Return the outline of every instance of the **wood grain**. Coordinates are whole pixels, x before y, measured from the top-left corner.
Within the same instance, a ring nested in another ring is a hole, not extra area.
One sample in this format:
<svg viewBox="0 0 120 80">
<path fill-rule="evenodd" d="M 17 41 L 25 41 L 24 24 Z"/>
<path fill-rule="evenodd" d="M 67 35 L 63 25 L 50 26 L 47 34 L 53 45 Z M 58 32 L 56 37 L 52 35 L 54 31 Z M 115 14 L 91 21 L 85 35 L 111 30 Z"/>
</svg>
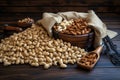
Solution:
<svg viewBox="0 0 120 80">
<path fill-rule="evenodd" d="M 18 20 L 21 19 L 25 18 L 26 17 L 30 17 L 35 19 L 35 21 L 36 21 L 42 18 L 42 13 L 38 12 L 29 12 L 31 13 L 27 12 L 9 12 L 7 13 L 0 13 L 0 21 L 1 19 L 0 23 L 6 22 L 9 21 L 7 22 L 12 22 L 13 20 L 13 22 Z M 120 18 L 119 14 L 111 13 L 96 13 L 100 18 L 101 19 L 105 22 L 109 24 L 118 23 L 119 23 L 120 19 Z"/>
<path fill-rule="evenodd" d="M 1 26 L 6 23 L 12 24 L 16 22 L 18 20 L 26 17 L 30 17 L 36 20 L 35 21 L 42 18 L 42 13 L 45 12 L 54 12 L 56 13 L 60 11 L 69 11 L 73 10 L 76 11 L 80 11 L 87 12 L 87 10 L 91 9 L 95 10 L 96 13 L 105 24 L 107 24 L 108 29 L 118 32 L 118 36 L 112 39 L 115 45 L 116 44 L 118 46 L 118 50 L 120 53 L 120 15 L 119 17 L 120 9 L 120 1 L 118 0 L 11 0 L 0 0 L 0 26 Z M 37 68 L 35 67 L 31 67 L 31 66 L 27 64 L 21 65 L 13 65 L 5 67 L 4 67 L 2 63 L 0 63 L 0 80 L 120 80 L 120 66 L 114 66 L 110 61 L 107 55 L 103 53 L 102 53 L 100 59 L 93 70 L 88 72 L 89 71 L 86 71 L 77 67 L 77 65 L 68 65 L 68 68 L 66 69 L 61 69 L 58 67 L 53 66 L 48 70 L 44 70 L 41 66 Z M 12 32 L 8 32 L 4 33 L 7 35 L 6 37 L 14 33 Z"/>
<path fill-rule="evenodd" d="M 112 79 L 117 80 L 119 80 L 120 78 L 119 73 L 120 75 L 120 66 L 114 66 L 110 61 L 108 57 L 109 56 L 105 56 L 107 55 L 103 53 L 102 52 L 100 60 L 98 62 L 93 70 L 89 72 L 84 70 L 77 67 L 77 65 L 68 65 L 68 68 L 66 69 L 61 69 L 58 67 L 52 66 L 50 69 L 46 70 L 43 69 L 42 66 L 35 68 L 37 67 L 31 67 L 31 66 L 27 64 L 21 65 L 13 65 L 5 67 L 4 67 L 2 63 L 0 65 L 0 80 L 29 80 L 27 79 L 34 80 L 49 80 L 47 79 L 53 80 L 57 79 L 58 80 L 78 80 L 82 79 L 87 80 L 114 80 Z M 117 34 L 120 34 L 120 25 L 118 23 L 110 24 L 112 20 L 105 20 L 107 21 L 109 26 L 111 26 L 108 28 L 119 33 Z M 118 46 L 118 50 L 120 53 L 120 44 L 119 46 L 120 40 L 120 36 L 118 36 L 113 39 L 112 39 L 114 43 Z M 118 18 L 116 21 L 114 18 L 113 22 L 118 21 Z"/>
<path fill-rule="evenodd" d="M 0 6 L 119 6 L 120 3 L 119 0 L 113 0 L 115 1 L 111 0 L 99 0 L 101 1 L 97 0 L 40 0 L 42 1 L 36 0 L 18 0 L 20 1 L 12 0 L 13 1 L 7 0 L 0 0 L 0 4 L 1 2 Z"/>
<path fill-rule="evenodd" d="M 96 12 L 112 12 L 119 13 L 120 10 L 119 7 L 99 7 L 101 6 L 97 7 L 91 7 L 93 6 L 87 7 L 81 7 L 77 6 L 79 7 L 73 6 L 67 7 L 69 6 L 65 7 L 67 6 L 61 7 L 51 7 L 47 6 L 41 7 L 42 6 L 33 7 L 35 6 L 29 7 L 17 7 L 11 6 L 9 7 L 0 7 L 0 11 L 1 10 L 0 12 L 39 12 L 39 13 L 42 12 L 59 12 L 72 11 L 76 11 L 80 12 L 78 11 L 83 12 L 87 12 L 89 10 L 94 10 Z"/>
<path fill-rule="evenodd" d="M 4 20 L 6 19 L 2 18 L 1 17 L 5 16 L 9 18 L 7 19 L 13 19 L 9 17 L 6 15 L 10 15 L 11 14 L 14 20 L 16 20 L 15 18 L 19 17 L 24 18 L 22 17 L 30 16 L 30 17 L 32 16 L 28 14 L 30 14 L 35 15 L 33 16 L 37 17 L 41 16 L 43 12 L 55 12 L 55 13 L 59 12 L 63 11 L 61 12 L 68 11 L 74 11 L 87 12 L 87 11 L 92 9 L 93 10 L 97 13 L 102 13 L 103 15 L 107 13 L 111 13 L 118 14 L 119 16 L 120 10 L 120 1 L 118 0 L 99 0 L 101 1 L 97 0 L 11 0 L 13 1 L 9 0 L 0 0 L 0 17 L 1 19 L 0 20 Z M 13 16 L 18 16 L 16 17 Z"/>
<path fill-rule="evenodd" d="M 27 68 L 21 69 L 16 69 L 8 70 L 8 68 L 6 72 L 6 69 L 0 70 L 0 73 L 3 73 L 3 75 L 1 75 L 0 80 L 29 80 L 27 79 L 36 80 L 49 80 L 47 79 L 53 80 L 57 79 L 58 80 L 77 80 L 81 79 L 88 80 L 110 80 L 114 79 L 115 80 L 119 80 L 120 78 L 119 74 L 118 74 L 120 71 L 119 67 L 117 68 L 107 68 L 109 67 L 103 68 L 104 67 L 100 68 L 93 68 L 95 69 L 90 72 L 85 71 L 81 69 L 76 68 L 72 69 L 73 68 L 60 70 L 58 69 L 52 68 L 48 70 L 44 70 L 37 68 L 29 68 L 25 66 Z M 22 73 L 23 72 L 25 73 Z M 112 74 L 113 73 L 115 74 Z"/>
</svg>

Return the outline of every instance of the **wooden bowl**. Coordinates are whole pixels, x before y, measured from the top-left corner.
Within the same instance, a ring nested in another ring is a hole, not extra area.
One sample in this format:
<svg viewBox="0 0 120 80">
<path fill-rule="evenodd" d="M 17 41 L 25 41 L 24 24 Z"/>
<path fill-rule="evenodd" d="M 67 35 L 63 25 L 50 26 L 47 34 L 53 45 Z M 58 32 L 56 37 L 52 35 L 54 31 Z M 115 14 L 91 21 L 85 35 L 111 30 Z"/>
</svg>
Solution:
<svg viewBox="0 0 120 80">
<path fill-rule="evenodd" d="M 28 27 L 32 26 L 33 22 L 25 23 L 27 22 L 17 22 L 17 25 L 21 27 Z"/>
<path fill-rule="evenodd" d="M 82 35 L 73 35 L 65 34 L 58 32 L 53 28 L 52 27 L 53 37 L 56 39 L 61 39 L 66 42 L 70 42 L 73 46 L 77 46 L 81 48 L 87 49 L 93 46 L 94 38 L 94 33 L 93 29 L 90 33 Z"/>
</svg>

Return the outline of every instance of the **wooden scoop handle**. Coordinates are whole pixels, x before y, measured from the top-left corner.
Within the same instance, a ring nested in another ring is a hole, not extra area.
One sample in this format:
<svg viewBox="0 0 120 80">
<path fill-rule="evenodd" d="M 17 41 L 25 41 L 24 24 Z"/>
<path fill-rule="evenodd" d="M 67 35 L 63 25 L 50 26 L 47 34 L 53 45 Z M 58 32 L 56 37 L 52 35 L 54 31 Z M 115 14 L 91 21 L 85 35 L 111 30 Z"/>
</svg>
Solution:
<svg viewBox="0 0 120 80">
<path fill-rule="evenodd" d="M 99 54 L 101 53 L 103 46 L 102 44 L 101 46 L 100 46 L 93 51 L 92 52 Z"/>
<path fill-rule="evenodd" d="M 22 31 L 22 28 L 11 26 L 5 26 L 4 29 L 7 30 L 13 30 L 18 32 Z"/>
</svg>

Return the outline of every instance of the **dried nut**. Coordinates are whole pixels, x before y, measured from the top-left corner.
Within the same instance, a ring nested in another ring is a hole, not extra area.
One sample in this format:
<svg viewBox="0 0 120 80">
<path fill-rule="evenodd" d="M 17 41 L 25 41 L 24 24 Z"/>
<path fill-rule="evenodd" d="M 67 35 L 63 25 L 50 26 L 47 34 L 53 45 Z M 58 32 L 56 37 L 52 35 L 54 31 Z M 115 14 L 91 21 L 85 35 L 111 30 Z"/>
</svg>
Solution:
<svg viewBox="0 0 120 80">
<path fill-rule="evenodd" d="M 20 63 L 20 59 L 19 58 L 16 60 L 16 64 L 19 64 Z"/>
<path fill-rule="evenodd" d="M 0 63 L 2 63 L 2 59 L 0 59 Z"/>
<path fill-rule="evenodd" d="M 95 53 L 90 53 L 92 54 L 89 54 L 83 57 L 80 61 L 80 63 L 82 63 L 84 65 L 91 65 L 95 63 L 97 58 L 97 57 Z M 78 61 L 78 63 L 79 63 L 79 62 Z"/>
<path fill-rule="evenodd" d="M 47 69 L 51 66 L 53 65 L 57 65 L 60 66 L 62 68 L 66 68 L 68 63 L 69 63 L 73 64 L 77 62 L 78 58 L 80 60 L 82 56 L 87 54 L 87 52 L 85 52 L 85 50 L 71 45 L 70 43 L 64 42 L 63 41 L 58 39 L 56 40 L 55 40 L 47 35 L 47 33 L 42 27 L 36 26 L 32 26 L 32 27 L 25 30 L 24 31 L 17 34 L 14 34 L 8 38 L 2 39 L 0 45 L 0 63 L 3 63 L 5 66 L 13 64 L 23 64 L 28 63 L 32 66 L 39 67 L 37 66 L 43 65 L 45 69 Z M 72 21 L 68 23 L 66 21 L 61 25 L 74 25 L 76 24 L 71 24 L 75 21 Z M 28 19 L 24 19 L 26 20 L 22 20 L 21 22 L 23 22 Z M 85 29 L 88 30 L 88 28 Z M 90 56 L 91 58 L 93 57 L 91 56 Z M 85 61 L 84 58 L 83 61 Z M 92 64 L 92 62 L 89 63 Z M 77 28 L 76 26 L 74 27 Z M 89 61 L 91 61 L 90 59 Z M 59 62 L 59 65 L 58 64 Z"/>
<path fill-rule="evenodd" d="M 38 58 L 34 58 L 34 62 L 38 62 Z"/>
<path fill-rule="evenodd" d="M 90 62 L 87 62 L 84 64 L 89 65 L 90 65 Z"/>
<path fill-rule="evenodd" d="M 18 20 L 18 23 L 34 23 L 34 20 L 28 17 L 29 18 L 25 18 L 21 20 Z"/>
<path fill-rule="evenodd" d="M 82 34 L 86 33 L 84 32 L 86 31 L 82 30 Z"/>
<path fill-rule="evenodd" d="M 58 24 L 53 27 L 56 31 L 66 34 L 75 35 L 79 35 L 89 33 L 91 30 L 92 29 L 88 27 L 88 24 L 86 19 L 85 19 L 79 18 L 81 19 L 77 19 L 73 20 L 74 19 L 67 21 L 63 21 L 59 24 Z M 87 28 L 87 29 L 86 30 L 86 28 Z"/>
<path fill-rule="evenodd" d="M 62 48 L 57 48 L 58 53 L 59 52 L 63 52 Z"/>
<path fill-rule="evenodd" d="M 12 65 L 11 64 L 11 63 L 6 61 L 5 63 L 4 61 L 4 66 Z"/>
<path fill-rule="evenodd" d="M 49 64 L 45 64 L 44 67 L 44 69 L 47 69 L 51 66 Z"/>
<path fill-rule="evenodd" d="M 59 61 L 59 64 L 63 64 L 63 60 L 61 58 Z"/>
<path fill-rule="evenodd" d="M 50 57 L 46 57 L 47 62 L 52 62 L 52 59 Z"/>
<path fill-rule="evenodd" d="M 55 61 L 54 60 L 53 65 L 57 66 L 57 61 Z"/>
<path fill-rule="evenodd" d="M 22 64 L 24 64 L 24 60 L 21 59 L 20 62 Z"/>
<path fill-rule="evenodd" d="M 55 53 L 55 49 L 53 48 L 49 48 L 48 51 L 53 53 L 54 51 Z"/>
<path fill-rule="evenodd" d="M 39 65 L 45 65 L 47 63 L 43 62 L 40 62 Z"/>
<path fill-rule="evenodd" d="M 67 68 L 67 65 L 65 64 L 60 64 L 60 67 L 63 68 Z"/>
<path fill-rule="evenodd" d="M 37 63 L 31 63 L 32 66 L 38 67 L 40 65 Z"/>
</svg>

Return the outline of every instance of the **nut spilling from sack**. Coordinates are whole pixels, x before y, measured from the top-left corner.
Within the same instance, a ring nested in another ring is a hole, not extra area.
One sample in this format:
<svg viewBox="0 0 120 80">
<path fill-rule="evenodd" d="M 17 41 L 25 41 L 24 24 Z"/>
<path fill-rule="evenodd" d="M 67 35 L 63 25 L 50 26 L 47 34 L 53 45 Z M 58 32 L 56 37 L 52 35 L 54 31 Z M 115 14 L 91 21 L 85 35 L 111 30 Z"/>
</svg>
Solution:
<svg viewBox="0 0 120 80">
<path fill-rule="evenodd" d="M 87 52 L 85 50 L 78 47 L 73 46 L 72 47 L 70 43 L 64 42 L 63 41 L 59 39 L 55 40 L 47 35 L 47 33 L 43 28 L 39 26 L 34 25 L 30 28 L 29 28 L 22 32 L 17 34 L 15 34 L 7 38 L 3 39 L 1 43 L 0 44 L 0 63 L 3 63 L 5 66 L 13 64 L 23 64 L 28 63 L 33 66 L 38 66 L 43 65 L 45 69 L 48 69 L 50 66 L 55 65 L 55 66 L 57 65 L 61 67 L 62 68 L 66 68 L 68 63 L 73 64 L 80 60 L 82 56 L 87 54 Z"/>
<path fill-rule="evenodd" d="M 88 24 L 86 19 L 80 18 L 79 19 L 75 19 L 75 20 L 72 19 L 68 21 L 66 20 L 62 21 L 60 24 L 56 24 L 53 28 L 57 31 L 65 34 L 76 35 L 78 35 L 90 33 L 91 29 L 92 28 L 88 27 Z"/>
</svg>

